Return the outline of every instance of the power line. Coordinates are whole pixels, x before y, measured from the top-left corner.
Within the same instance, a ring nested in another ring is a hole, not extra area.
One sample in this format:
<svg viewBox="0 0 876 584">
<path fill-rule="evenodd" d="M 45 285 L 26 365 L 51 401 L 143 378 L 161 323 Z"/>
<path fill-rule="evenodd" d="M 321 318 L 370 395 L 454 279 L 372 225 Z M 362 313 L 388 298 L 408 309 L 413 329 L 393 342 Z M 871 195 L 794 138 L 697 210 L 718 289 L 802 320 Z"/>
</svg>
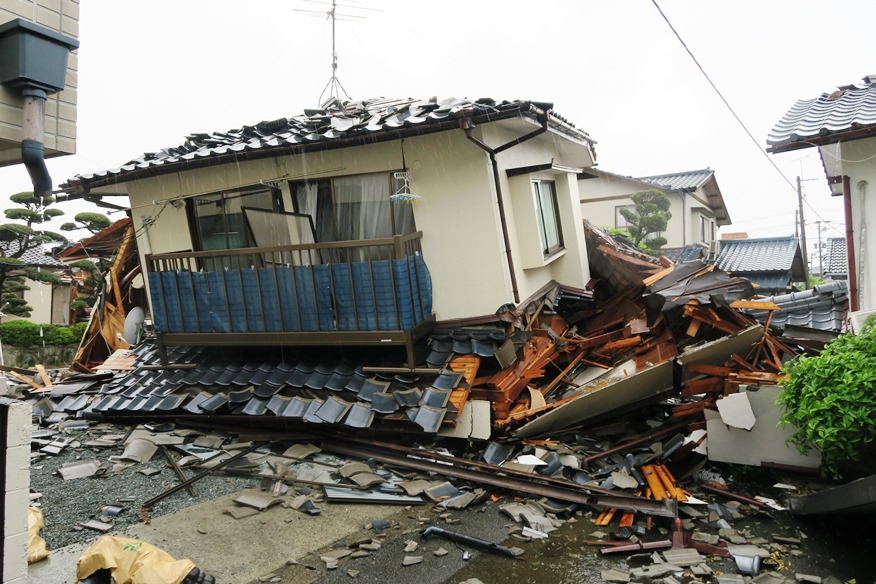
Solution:
<svg viewBox="0 0 876 584">
<path fill-rule="evenodd" d="M 758 150 L 767 160 L 770 164 L 796 194 L 797 188 L 781 170 L 749 130 L 745 124 L 729 103 L 687 45 L 661 8 L 656 0 L 651 0 L 653 4 L 673 33 L 722 102 L 754 144 Z M 821 219 L 827 221 L 815 209 L 810 203 L 803 198 L 804 203 L 811 209 L 813 213 Z"/>
</svg>

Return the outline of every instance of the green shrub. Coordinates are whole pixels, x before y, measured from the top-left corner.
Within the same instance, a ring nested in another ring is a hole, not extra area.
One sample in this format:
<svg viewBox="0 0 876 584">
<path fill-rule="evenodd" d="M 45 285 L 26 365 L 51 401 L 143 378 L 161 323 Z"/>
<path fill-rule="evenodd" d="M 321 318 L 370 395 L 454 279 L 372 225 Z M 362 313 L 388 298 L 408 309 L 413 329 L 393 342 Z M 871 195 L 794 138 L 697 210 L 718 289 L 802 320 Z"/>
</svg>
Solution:
<svg viewBox="0 0 876 584">
<path fill-rule="evenodd" d="M 798 429 L 790 440 L 803 454 L 813 447 L 820 449 L 825 470 L 836 477 L 854 470 L 853 464 L 876 442 L 876 328 L 870 325 L 856 335 L 850 334 L 842 335 L 828 345 L 820 355 L 813 357 L 798 357 L 786 365 L 783 371 L 789 375 L 776 402 L 785 409 L 781 418 L 781 424 L 793 424 Z"/>
<path fill-rule="evenodd" d="M 87 323 L 77 323 L 69 327 L 46 324 L 38 324 L 23 320 L 0 323 L 0 340 L 4 344 L 21 347 L 26 347 L 46 345 L 64 345 L 78 343 L 81 339 L 87 327 Z"/>
</svg>

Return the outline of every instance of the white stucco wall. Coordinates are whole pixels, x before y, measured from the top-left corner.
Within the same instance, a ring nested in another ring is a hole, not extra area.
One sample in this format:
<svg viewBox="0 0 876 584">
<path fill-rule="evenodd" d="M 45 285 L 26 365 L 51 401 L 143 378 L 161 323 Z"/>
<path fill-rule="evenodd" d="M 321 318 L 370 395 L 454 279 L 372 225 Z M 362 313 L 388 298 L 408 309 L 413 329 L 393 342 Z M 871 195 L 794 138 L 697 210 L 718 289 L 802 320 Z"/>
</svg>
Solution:
<svg viewBox="0 0 876 584">
<path fill-rule="evenodd" d="M 185 207 L 167 203 L 172 199 L 255 185 L 264 180 L 296 180 L 307 176 L 315 178 L 411 169 L 411 190 L 422 197 L 412 204 L 417 228 L 423 232 L 422 249 L 432 275 L 434 307 L 438 320 L 490 314 L 505 303 L 514 301 L 495 195 L 492 169 L 487 154 L 467 139 L 460 129 L 398 141 L 224 165 L 135 181 L 128 184 L 135 229 L 143 234 L 138 238 L 141 260 L 149 253 L 166 253 L 193 249 Z M 525 270 L 521 258 L 516 225 L 535 220 L 531 210 L 512 203 L 505 169 L 554 162 L 562 165 L 554 136 L 548 133 L 499 154 L 500 176 L 520 299 L 524 299 L 552 279 L 582 288 L 589 278 L 575 175 L 550 176 L 556 181 L 566 252 L 546 265 Z M 493 124 L 475 129 L 475 134 L 494 147 L 522 134 L 519 130 L 500 129 Z M 292 210 L 288 190 L 284 189 L 285 209 Z"/>
<path fill-rule="evenodd" d="M 857 275 L 859 300 L 859 310 L 870 310 L 876 308 L 876 278 L 873 267 L 876 260 L 876 183 L 876 138 L 868 138 L 820 147 L 821 155 L 829 176 L 848 176 L 850 181 L 853 223 L 853 236 Z"/>
</svg>

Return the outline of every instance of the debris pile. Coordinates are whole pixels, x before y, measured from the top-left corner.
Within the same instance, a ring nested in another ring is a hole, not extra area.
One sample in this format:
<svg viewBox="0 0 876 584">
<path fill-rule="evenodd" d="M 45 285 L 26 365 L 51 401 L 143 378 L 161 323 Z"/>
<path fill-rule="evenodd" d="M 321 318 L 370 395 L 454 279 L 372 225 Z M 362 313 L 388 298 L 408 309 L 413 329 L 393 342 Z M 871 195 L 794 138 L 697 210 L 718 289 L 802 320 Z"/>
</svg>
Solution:
<svg viewBox="0 0 876 584">
<path fill-rule="evenodd" d="M 462 510 L 494 505 L 513 521 L 507 535 L 523 545 L 536 545 L 568 522 L 588 522 L 594 529 L 586 542 L 604 555 L 649 553 L 640 566 L 604 571 L 604 581 L 673 580 L 681 572 L 714 582 L 716 560 L 734 561 L 740 575 L 772 574 L 778 583 L 788 563 L 787 546 L 801 546 L 801 541 L 761 540 L 733 526 L 743 518 L 770 514 L 780 504 L 735 491 L 707 468 L 710 460 L 807 471 L 819 466 L 817 455 L 804 457 L 784 444 L 774 403 L 783 363 L 813 346 L 780 336 L 769 324 L 776 305 L 747 299 L 755 292 L 750 283 L 697 261 L 675 265 L 623 251 L 594 230 L 587 234 L 600 256 L 602 279 L 581 290 L 552 283 L 518 306 L 507 306 L 494 315 L 439 325 L 420 348 L 418 367 L 410 368 L 371 350 L 337 352 L 238 350 L 233 353 L 210 347 L 175 348 L 163 363 L 160 348 L 148 339 L 131 350 L 118 351 L 93 373 L 79 373 L 60 380 L 31 379 L 24 390 L 34 409 L 33 460 L 77 449 L 77 460 L 58 469 L 59 481 L 137 472 L 145 477 L 167 464 L 176 479 L 135 500 L 145 520 L 168 499 L 196 495 L 199 481 L 213 474 L 238 477 L 249 485 L 224 512 L 231 521 L 286 510 L 318 519 L 325 504 L 383 504 L 422 509 L 420 539 L 442 538 L 473 549 L 514 557 L 527 553 L 451 529 Z M 351 560 L 381 550 L 380 538 L 370 537 L 319 556 L 327 569 L 351 565 Z M 121 507 L 113 500 L 80 527 L 109 532 Z M 413 537 L 405 546 L 404 567 L 428 561 Z M 765 310 L 765 324 L 760 324 L 742 310 Z"/>
</svg>

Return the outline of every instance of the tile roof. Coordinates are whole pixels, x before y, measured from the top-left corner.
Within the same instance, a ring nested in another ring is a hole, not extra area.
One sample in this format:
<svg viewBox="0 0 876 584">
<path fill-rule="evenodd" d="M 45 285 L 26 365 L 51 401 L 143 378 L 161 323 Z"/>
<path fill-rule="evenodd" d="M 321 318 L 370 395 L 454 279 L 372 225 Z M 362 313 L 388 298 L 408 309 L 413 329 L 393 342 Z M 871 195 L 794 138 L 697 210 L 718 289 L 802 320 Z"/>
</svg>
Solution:
<svg viewBox="0 0 876 584">
<path fill-rule="evenodd" d="M 690 244 L 686 246 L 675 248 L 661 248 L 660 253 L 674 263 L 685 262 L 703 258 L 703 248 L 698 244 Z"/>
<path fill-rule="evenodd" d="M 732 223 L 730 216 L 715 176 L 715 172 L 709 168 L 704 169 L 642 177 L 638 179 L 660 188 L 683 192 L 693 192 L 699 189 L 707 198 L 709 207 L 715 215 L 716 221 L 719 226 L 728 225 Z"/>
<path fill-rule="evenodd" d="M 640 177 L 639 180 L 647 182 L 659 187 L 675 190 L 686 191 L 691 191 L 696 189 L 703 185 L 706 181 L 714 175 L 714 171 L 708 168 L 704 169 L 644 177 Z"/>
<path fill-rule="evenodd" d="M 800 263 L 802 268 L 802 255 L 797 237 L 782 237 L 733 240 L 722 240 L 720 251 L 715 263 L 717 267 L 730 273 L 747 272 L 762 272 L 791 271 L 795 266 L 795 262 Z"/>
<path fill-rule="evenodd" d="M 143 155 L 117 168 L 90 174 L 78 175 L 61 186 L 70 191 L 83 192 L 89 184 L 99 185 L 131 180 L 137 176 L 168 172 L 181 166 L 196 164 L 214 164 L 223 160 L 238 160 L 248 157 L 271 156 L 283 152 L 298 152 L 312 148 L 339 147 L 360 144 L 458 128 L 460 119 L 470 116 L 476 124 L 521 116 L 535 118 L 547 111 L 551 129 L 592 147 L 595 142 L 583 131 L 552 110 L 553 104 L 522 100 L 502 101 L 485 98 L 475 100 L 452 98 L 440 100 L 433 97 L 425 100 L 380 98 L 351 102 L 338 102 L 325 109 L 306 109 L 302 115 L 270 121 L 223 132 L 190 134 L 183 144 Z"/>
<path fill-rule="evenodd" d="M 800 100 L 779 120 L 766 139 L 772 151 L 790 150 L 818 144 L 833 143 L 846 138 L 849 132 L 861 133 L 866 136 L 876 134 L 876 85 L 870 77 L 866 77 L 864 86 L 845 86 L 830 94 L 824 93 L 817 98 Z"/>
<path fill-rule="evenodd" d="M 848 251 L 845 237 L 835 237 L 827 239 L 827 246 L 823 260 L 824 263 L 822 271 L 825 276 L 847 276 L 848 272 Z"/>
<path fill-rule="evenodd" d="M 762 299 L 777 304 L 782 309 L 774 312 L 771 322 L 777 326 L 792 325 L 803 326 L 820 330 L 840 331 L 848 310 L 848 290 L 847 283 L 841 279 L 809 289 L 788 294 L 778 295 Z M 768 315 L 768 311 L 745 311 L 763 323 Z"/>
<path fill-rule="evenodd" d="M 58 260 L 51 255 L 45 252 L 42 246 L 37 247 L 26 250 L 20 258 L 26 264 L 30 266 L 55 267 L 67 268 L 66 264 Z M 0 241 L 0 250 L 2 250 L 5 257 L 9 257 L 19 250 L 19 243 L 15 241 L 6 242 Z"/>
<path fill-rule="evenodd" d="M 787 290 L 791 283 L 791 271 L 784 271 L 782 272 L 753 272 L 745 273 L 744 277 L 759 287 L 758 293 L 783 291 Z"/>
<path fill-rule="evenodd" d="M 430 375 L 368 373 L 361 364 L 327 359 L 325 351 L 296 353 L 238 348 L 232 354 L 218 347 L 174 347 L 168 351 L 168 361 L 178 364 L 193 364 L 194 368 L 157 370 L 150 368 L 160 364 L 159 352 L 153 340 L 148 339 L 132 350 L 136 358 L 132 371 L 121 371 L 108 379 L 101 376 L 102 386 L 97 394 L 88 386 L 67 390 L 65 384 L 57 384 L 51 395 L 53 410 L 72 414 L 83 410 L 112 415 L 226 415 L 263 418 L 259 422 L 269 424 L 270 418 L 279 423 L 296 422 L 340 425 L 361 428 L 386 424 L 435 433 L 444 421 L 451 423 L 459 413 L 451 393 L 462 390 L 468 396 L 468 386 L 462 374 Z M 485 359 L 493 357 L 497 349 L 506 339 L 505 331 L 495 326 L 466 329 L 436 329 L 428 341 L 430 351 L 426 364 L 441 369 L 456 355 L 459 348 Z"/>
</svg>

